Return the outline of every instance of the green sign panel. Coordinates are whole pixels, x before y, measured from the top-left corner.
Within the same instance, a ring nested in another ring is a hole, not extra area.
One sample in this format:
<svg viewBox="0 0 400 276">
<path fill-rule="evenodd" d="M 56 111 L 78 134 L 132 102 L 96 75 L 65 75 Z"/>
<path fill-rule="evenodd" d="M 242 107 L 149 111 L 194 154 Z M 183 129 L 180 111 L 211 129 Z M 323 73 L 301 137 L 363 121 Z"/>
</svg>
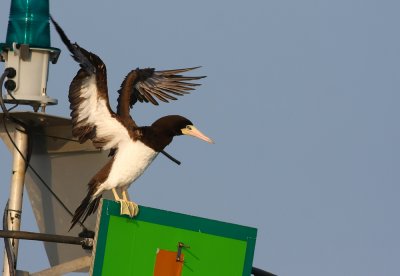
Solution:
<svg viewBox="0 0 400 276">
<path fill-rule="evenodd" d="M 206 275 L 249 276 L 251 272 L 257 230 L 253 228 L 232 224 L 140 206 L 140 211 L 138 216 L 132 219 L 126 216 L 121 216 L 119 203 L 103 199 L 100 216 L 97 225 L 96 243 L 94 249 L 94 259 L 91 269 L 92 275 L 133 275 L 144 276 L 148 275 L 163 276 L 187 276 Z"/>
</svg>

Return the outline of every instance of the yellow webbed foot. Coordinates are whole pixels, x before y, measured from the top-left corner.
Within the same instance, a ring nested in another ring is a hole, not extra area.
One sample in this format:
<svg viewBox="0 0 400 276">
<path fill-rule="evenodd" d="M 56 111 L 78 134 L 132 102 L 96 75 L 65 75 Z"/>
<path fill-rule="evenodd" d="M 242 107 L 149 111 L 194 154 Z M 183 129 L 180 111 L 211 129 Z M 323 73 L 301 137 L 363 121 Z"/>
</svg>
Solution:
<svg viewBox="0 0 400 276">
<path fill-rule="evenodd" d="M 131 201 L 128 202 L 129 207 L 130 217 L 133 217 L 137 215 L 139 211 L 139 208 L 137 204 Z"/>
<path fill-rule="evenodd" d="M 118 200 L 118 201 L 120 204 L 120 214 L 123 215 L 127 215 L 131 217 L 132 218 L 138 214 L 139 210 L 139 208 L 137 204 L 133 202 L 125 200 Z"/>
</svg>

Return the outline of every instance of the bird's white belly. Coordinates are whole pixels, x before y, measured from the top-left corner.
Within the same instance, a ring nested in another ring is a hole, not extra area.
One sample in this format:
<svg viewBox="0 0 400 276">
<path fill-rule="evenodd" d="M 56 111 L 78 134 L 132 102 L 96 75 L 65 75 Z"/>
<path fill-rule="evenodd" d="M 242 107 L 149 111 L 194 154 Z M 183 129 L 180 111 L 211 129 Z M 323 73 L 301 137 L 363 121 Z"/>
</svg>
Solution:
<svg viewBox="0 0 400 276">
<path fill-rule="evenodd" d="M 117 187 L 122 187 L 127 186 L 129 187 L 131 183 L 141 176 L 146 169 L 151 163 L 158 154 L 159 153 L 155 151 L 138 140 L 134 142 L 130 141 L 123 145 L 120 145 L 114 158 L 115 158 L 107 180 L 103 183 L 102 188 L 108 190 Z"/>
</svg>

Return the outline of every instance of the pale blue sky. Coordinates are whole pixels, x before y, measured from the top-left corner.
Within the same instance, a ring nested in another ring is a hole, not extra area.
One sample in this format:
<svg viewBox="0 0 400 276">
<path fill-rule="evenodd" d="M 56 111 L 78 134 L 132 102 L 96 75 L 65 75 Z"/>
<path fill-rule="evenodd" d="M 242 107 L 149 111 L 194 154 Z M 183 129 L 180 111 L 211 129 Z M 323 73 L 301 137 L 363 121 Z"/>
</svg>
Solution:
<svg viewBox="0 0 400 276">
<path fill-rule="evenodd" d="M 208 76 L 198 90 L 176 102 L 155 107 L 146 105 L 136 106 L 132 114 L 138 123 L 147 124 L 166 114 L 180 114 L 188 117 L 202 130 L 216 141 L 215 146 L 184 137 L 175 139 L 168 151 L 184 163 L 179 167 L 161 156 L 130 189 L 130 195 L 143 205 L 256 227 L 258 231 L 254 265 L 281 275 L 361 275 L 400 275 L 400 223 L 398 217 L 400 206 L 400 161 L 399 132 L 400 74 L 399 1 L 379 0 L 328 0 L 212 1 L 85 1 L 71 0 L 67 1 L 51 1 L 51 12 L 72 40 L 99 55 L 107 64 L 112 105 L 115 106 L 115 92 L 126 73 L 132 68 L 149 66 L 161 69 L 202 65 L 198 73 Z M 67 88 L 78 67 L 69 56 L 52 27 L 52 46 L 61 48 L 63 52 L 57 64 L 51 66 L 48 89 L 49 95 L 59 99 L 59 106 L 47 108 L 49 114 L 68 116 Z M 21 242 L 19 268 L 33 272 L 48 266 L 43 247 L 37 242 Z M 2 143 L 0 147 L 1 161 L 0 174 L 4 175 L 0 197 L 0 211 L 4 206 L 7 195 L 11 158 Z M 29 206 L 25 204 L 22 230 L 37 230 Z M 4 42 L 9 6 L 7 2 L 0 11 L 0 39 Z M 181 196 L 179 202 L 173 199 L 177 194 Z"/>
</svg>

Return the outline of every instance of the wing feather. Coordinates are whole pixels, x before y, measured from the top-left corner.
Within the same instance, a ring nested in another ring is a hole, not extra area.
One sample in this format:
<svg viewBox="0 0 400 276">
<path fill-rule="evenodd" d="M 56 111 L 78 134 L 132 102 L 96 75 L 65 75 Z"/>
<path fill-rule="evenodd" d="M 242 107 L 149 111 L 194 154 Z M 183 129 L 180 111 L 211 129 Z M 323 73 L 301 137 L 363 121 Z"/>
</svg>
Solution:
<svg viewBox="0 0 400 276">
<path fill-rule="evenodd" d="M 174 96 L 181 96 L 188 94 L 201 84 L 189 82 L 204 78 L 206 76 L 183 76 L 179 74 L 186 72 L 199 68 L 200 67 L 193 67 L 191 68 L 186 68 L 169 70 L 157 71 L 154 68 L 136 69 L 128 73 L 121 85 L 118 99 L 117 114 L 123 118 L 126 117 L 130 117 L 129 112 L 130 110 L 137 101 L 146 103 L 150 102 L 155 105 L 158 105 L 158 101 L 167 102 L 178 99 Z"/>
<path fill-rule="evenodd" d="M 62 40 L 73 56 L 74 60 L 78 62 L 81 68 L 70 84 L 69 95 L 72 123 L 72 132 L 79 140 L 82 143 L 88 140 L 92 141 L 95 147 L 105 149 L 118 148 L 119 143 L 129 140 L 131 134 L 122 122 L 118 115 L 112 111 L 109 104 L 107 84 L 107 76 L 106 67 L 102 60 L 96 55 L 82 48 L 76 43 L 72 44 L 60 26 L 51 18 L 54 25 Z"/>
</svg>

